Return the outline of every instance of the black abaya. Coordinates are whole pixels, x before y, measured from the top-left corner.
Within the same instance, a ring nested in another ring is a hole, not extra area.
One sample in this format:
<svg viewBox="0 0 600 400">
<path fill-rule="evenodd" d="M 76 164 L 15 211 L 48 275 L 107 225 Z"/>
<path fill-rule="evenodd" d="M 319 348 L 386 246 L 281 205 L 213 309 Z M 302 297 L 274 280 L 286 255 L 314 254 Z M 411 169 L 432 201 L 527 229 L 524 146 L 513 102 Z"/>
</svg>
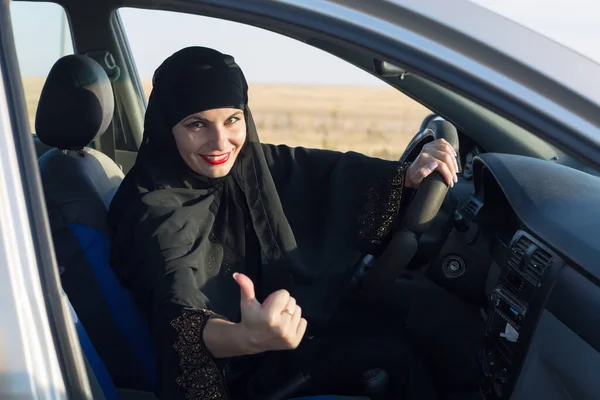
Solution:
<svg viewBox="0 0 600 400">
<path fill-rule="evenodd" d="M 260 144 L 247 102 L 247 85 L 242 73 L 231 57 L 209 49 L 194 47 L 177 52 L 163 63 L 156 72 L 146 115 L 144 137 L 135 165 L 124 180 L 110 207 L 109 218 L 114 231 L 112 264 L 121 281 L 130 289 L 147 317 L 158 349 L 159 379 L 157 394 L 162 398 L 215 399 L 229 397 L 223 371 L 240 360 L 215 360 L 202 341 L 202 332 L 208 319 L 215 317 L 237 322 L 240 318 L 240 288 L 232 278 L 233 272 L 244 272 L 257 284 L 259 301 L 275 290 L 285 288 L 297 299 L 311 327 L 324 325 L 332 316 L 344 285 L 350 279 L 359 260 L 367 253 L 378 254 L 400 216 L 406 164 L 372 158 L 359 154 Z M 187 116 L 200 111 L 224 107 L 244 109 L 247 128 L 246 141 L 229 175 L 223 178 L 211 179 L 195 174 L 185 164 L 178 153 L 172 133 L 173 126 Z"/>
</svg>

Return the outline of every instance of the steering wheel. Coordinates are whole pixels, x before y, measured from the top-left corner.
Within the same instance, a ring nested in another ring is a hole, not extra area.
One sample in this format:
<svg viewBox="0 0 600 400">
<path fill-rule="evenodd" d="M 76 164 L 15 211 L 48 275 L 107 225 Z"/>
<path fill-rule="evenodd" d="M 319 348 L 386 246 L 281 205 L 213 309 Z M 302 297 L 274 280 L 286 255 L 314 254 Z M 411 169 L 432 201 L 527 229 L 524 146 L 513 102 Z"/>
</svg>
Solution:
<svg viewBox="0 0 600 400">
<path fill-rule="evenodd" d="M 404 218 L 382 253 L 376 260 L 362 280 L 361 285 L 363 290 L 376 292 L 379 288 L 387 282 L 392 282 L 401 275 L 417 252 L 419 235 L 428 229 L 440 209 L 448 191 L 448 186 L 440 172 L 435 171 L 423 180 L 409 206 Z M 459 142 L 457 130 L 452 124 L 440 118 L 430 115 L 422 123 L 421 130 L 411 141 L 400 158 L 402 162 L 414 161 L 420 153 L 423 146 L 428 142 L 443 138 L 451 145 L 458 155 L 459 149 Z"/>
</svg>

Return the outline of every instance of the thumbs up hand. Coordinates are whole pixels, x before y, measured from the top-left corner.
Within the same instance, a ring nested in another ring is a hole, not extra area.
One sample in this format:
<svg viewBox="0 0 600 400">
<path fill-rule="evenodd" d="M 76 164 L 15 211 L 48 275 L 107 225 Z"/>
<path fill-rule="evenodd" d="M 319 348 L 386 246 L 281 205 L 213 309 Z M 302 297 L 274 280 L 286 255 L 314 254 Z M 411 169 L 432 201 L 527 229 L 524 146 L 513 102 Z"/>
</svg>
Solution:
<svg viewBox="0 0 600 400">
<path fill-rule="evenodd" d="M 241 313 L 242 319 L 240 324 L 248 345 L 248 353 L 252 354 L 266 351 L 295 349 L 299 345 L 307 327 L 307 320 L 301 317 L 301 308 L 296 304 L 296 300 L 285 290 L 279 290 L 270 294 L 262 304 L 256 299 L 253 281 L 245 275 L 237 272 L 233 277 L 240 287 L 241 295 Z"/>
</svg>

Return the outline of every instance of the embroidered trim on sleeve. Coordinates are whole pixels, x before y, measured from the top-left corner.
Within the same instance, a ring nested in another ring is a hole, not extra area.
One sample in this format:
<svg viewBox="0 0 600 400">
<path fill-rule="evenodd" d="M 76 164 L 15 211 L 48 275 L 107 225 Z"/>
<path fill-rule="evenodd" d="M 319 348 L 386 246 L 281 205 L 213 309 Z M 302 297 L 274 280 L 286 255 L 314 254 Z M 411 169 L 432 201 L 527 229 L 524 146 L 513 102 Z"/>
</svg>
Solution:
<svg viewBox="0 0 600 400">
<path fill-rule="evenodd" d="M 412 163 L 403 163 L 398 165 L 397 169 L 391 180 L 373 186 L 366 192 L 367 200 L 363 208 L 363 212 L 358 216 L 359 228 L 358 233 L 361 238 L 365 240 L 370 244 L 376 246 L 381 244 L 383 240 L 393 227 L 395 220 L 398 215 L 404 187 L 405 175 L 406 171 Z"/>
<path fill-rule="evenodd" d="M 183 310 L 181 314 L 171 322 L 171 326 L 178 332 L 178 338 L 173 347 L 180 358 L 180 374 L 176 379 L 176 383 L 184 389 L 186 400 L 226 400 L 228 396 L 223 379 L 219 370 L 202 339 L 202 333 L 207 322 L 215 314 L 208 310 L 187 308 Z"/>
</svg>

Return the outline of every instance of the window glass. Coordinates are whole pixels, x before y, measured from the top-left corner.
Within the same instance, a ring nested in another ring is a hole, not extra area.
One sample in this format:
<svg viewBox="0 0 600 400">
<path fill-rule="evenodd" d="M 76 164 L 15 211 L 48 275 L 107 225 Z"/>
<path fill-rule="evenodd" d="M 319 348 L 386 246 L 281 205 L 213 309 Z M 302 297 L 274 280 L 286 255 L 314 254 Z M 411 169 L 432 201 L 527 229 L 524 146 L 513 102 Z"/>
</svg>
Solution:
<svg viewBox="0 0 600 400">
<path fill-rule="evenodd" d="M 351 150 L 382 158 L 397 159 L 419 127 L 422 120 L 429 112 L 426 108 L 371 75 L 336 57 L 299 41 L 262 29 L 238 23 L 208 17 L 156 10 L 124 9 L 118 10 L 147 97 L 151 89 L 151 79 L 154 71 L 164 59 L 181 48 L 194 45 L 209 47 L 233 55 L 245 74 L 250 86 L 249 102 L 262 142 L 347 151 Z"/>
</svg>

